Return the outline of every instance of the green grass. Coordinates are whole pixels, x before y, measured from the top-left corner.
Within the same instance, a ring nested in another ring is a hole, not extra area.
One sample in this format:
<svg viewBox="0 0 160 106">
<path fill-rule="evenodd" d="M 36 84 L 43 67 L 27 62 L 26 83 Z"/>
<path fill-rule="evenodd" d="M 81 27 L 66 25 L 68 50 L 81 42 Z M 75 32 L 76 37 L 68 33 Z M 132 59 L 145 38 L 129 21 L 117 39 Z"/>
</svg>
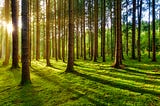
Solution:
<svg viewBox="0 0 160 106">
<path fill-rule="evenodd" d="M 104 63 L 99 62 L 95 63 L 91 61 L 87 61 L 79 60 L 75 61 L 75 72 L 71 73 L 65 73 L 66 64 L 61 61 L 56 62 L 55 60 L 51 60 L 52 67 L 46 67 L 45 60 L 36 61 L 32 61 L 32 65 L 30 70 L 31 74 L 32 85 L 28 85 L 23 87 L 22 86 L 18 86 L 20 82 L 21 74 L 21 69 L 10 69 L 11 65 L 3 67 L 0 64 L 0 106 L 106 106 L 160 106 L 160 65 L 159 67 L 160 62 L 152 62 L 151 63 L 149 59 L 145 59 L 141 62 L 137 62 L 136 60 L 131 60 L 127 59 L 122 63 L 126 64 L 124 69 L 115 69 L 111 67 L 112 61 Z"/>
</svg>

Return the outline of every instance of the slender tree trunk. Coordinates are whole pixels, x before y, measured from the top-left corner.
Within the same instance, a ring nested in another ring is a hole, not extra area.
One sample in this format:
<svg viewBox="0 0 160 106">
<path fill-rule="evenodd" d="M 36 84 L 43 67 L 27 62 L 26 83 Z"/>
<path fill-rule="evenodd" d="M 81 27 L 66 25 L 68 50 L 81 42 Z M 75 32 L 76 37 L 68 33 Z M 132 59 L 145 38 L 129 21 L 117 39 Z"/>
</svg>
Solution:
<svg viewBox="0 0 160 106">
<path fill-rule="evenodd" d="M 54 0 L 54 10 L 55 14 L 54 12 L 54 17 L 55 31 L 55 58 L 57 62 L 58 60 L 57 47 L 57 26 L 56 28 L 57 24 L 57 20 L 56 16 L 57 12 L 56 7 L 57 9 L 56 0 Z"/>
<path fill-rule="evenodd" d="M 54 21 L 52 21 L 52 57 L 54 58 L 55 57 L 54 52 L 55 54 L 55 38 L 54 34 L 55 36 L 54 29 Z"/>
<path fill-rule="evenodd" d="M 105 62 L 106 61 L 105 56 L 106 56 L 105 53 L 105 27 L 106 17 L 105 19 L 106 15 L 105 16 L 106 9 L 106 5 L 104 4 L 106 4 L 105 0 L 102 0 L 102 50 L 103 62 Z"/>
<path fill-rule="evenodd" d="M 39 22 L 40 24 L 39 13 L 39 0 L 36 0 L 36 60 L 39 60 L 40 58 L 40 25 Z"/>
<path fill-rule="evenodd" d="M 63 31 L 62 38 L 62 59 L 64 63 L 65 61 L 65 16 L 66 18 L 65 14 L 66 4 L 66 0 L 61 0 L 63 1 L 62 4 L 63 2 L 62 8 L 63 6 L 63 22 L 62 27 L 63 25 L 63 30 L 62 33 Z"/>
<path fill-rule="evenodd" d="M 156 60 L 156 49 L 155 40 L 156 36 L 155 29 L 155 0 L 152 0 L 152 49 L 153 53 L 152 60 L 154 63 Z"/>
<path fill-rule="evenodd" d="M 84 60 L 86 60 L 86 40 L 85 27 L 85 0 L 83 0 L 83 17 L 82 15 L 83 19 L 83 42 L 84 44 L 83 43 L 84 47 Z"/>
<path fill-rule="evenodd" d="M 110 15 L 111 23 L 111 60 L 113 60 L 114 55 L 114 51 L 113 38 L 113 12 L 111 8 L 110 12 L 111 11 Z M 113 6 L 112 5 L 112 7 L 113 7 Z"/>
<path fill-rule="evenodd" d="M 3 63 L 3 65 L 8 65 L 9 63 L 10 53 L 9 40 L 9 33 L 6 27 L 5 29 L 5 48 L 6 46 L 5 51 L 5 59 Z M 9 4 L 10 1 L 9 0 L 5 0 L 5 20 L 7 25 L 9 24 L 9 20 L 10 14 L 9 16 L 10 10 L 10 2 Z"/>
<path fill-rule="evenodd" d="M 17 9 L 18 5 L 18 1 L 17 0 L 13 0 L 11 1 L 12 15 L 12 24 L 14 28 L 13 32 L 12 33 L 12 38 L 13 42 L 12 45 L 13 43 L 12 52 L 12 68 L 18 68 L 19 67 L 18 62 L 18 7 Z"/>
<path fill-rule="evenodd" d="M 136 0 L 132 0 L 133 2 L 133 11 L 132 24 L 132 59 L 133 59 L 137 58 L 135 56 L 135 41 L 136 27 Z"/>
<path fill-rule="evenodd" d="M 89 42 L 88 40 L 89 44 L 89 56 L 91 59 L 91 0 L 88 0 L 88 24 L 89 32 L 88 30 L 89 40 L 88 38 Z"/>
<path fill-rule="evenodd" d="M 2 39 L 3 31 L 3 27 L 1 25 L 0 30 L 1 31 L 0 38 L 0 60 L 2 57 L 2 41 L 3 37 Z"/>
<path fill-rule="evenodd" d="M 138 61 L 141 61 L 141 52 L 140 48 L 141 50 L 140 45 L 140 41 L 141 27 L 141 21 L 142 7 L 142 0 L 140 0 L 140 6 L 138 10 L 139 11 L 138 14 L 139 12 L 138 17 L 138 40 L 137 44 L 138 48 L 137 51 L 138 49 Z"/>
<path fill-rule="evenodd" d="M 35 17 L 34 11 L 32 17 L 33 15 L 33 28 L 32 41 L 32 48 L 33 46 L 32 53 L 32 58 L 35 59 L 35 48 L 36 50 L 35 43 L 35 38 L 36 40 L 35 35 L 35 22 L 34 15 Z M 33 11 L 35 8 L 33 4 L 33 6 Z M 32 3 L 34 4 L 33 0 Z"/>
<path fill-rule="evenodd" d="M 94 3 L 95 8 L 94 6 L 95 9 L 93 10 L 95 10 L 94 15 L 95 13 L 94 17 L 95 21 L 95 26 L 94 24 L 95 29 L 95 33 L 94 44 L 94 62 L 97 62 L 98 50 L 98 0 L 95 0 Z"/>
<path fill-rule="evenodd" d="M 29 47 L 28 40 L 28 25 L 29 21 L 28 12 L 29 14 L 28 9 L 28 0 L 22 0 L 22 5 L 21 3 L 22 9 L 22 13 L 21 11 L 22 17 L 22 26 L 23 24 L 22 31 L 22 54 L 21 59 L 22 57 L 21 61 L 22 59 L 22 74 L 21 85 L 23 85 L 30 84 L 31 82 L 30 78 L 29 63 L 29 57 L 28 52 L 29 54 L 29 50 L 28 45 Z"/>
<path fill-rule="evenodd" d="M 150 54 L 151 50 L 151 46 L 150 48 L 151 45 L 150 38 L 150 28 L 151 30 L 150 25 L 150 13 L 151 15 L 150 11 L 151 5 L 151 0 L 149 0 L 149 15 L 148 28 L 148 58 L 152 57 L 151 56 L 151 52 Z"/>
<path fill-rule="evenodd" d="M 126 0 L 127 5 L 126 8 L 127 15 L 126 18 L 127 18 L 126 21 L 127 21 L 126 26 L 126 53 L 128 57 L 128 50 L 129 52 L 128 43 L 128 29 L 129 31 L 128 23 L 128 3 L 129 5 L 128 0 Z"/>
<path fill-rule="evenodd" d="M 83 52 L 84 54 L 83 50 L 84 50 L 83 46 L 84 48 L 83 43 L 83 15 L 82 17 L 83 12 L 81 10 L 81 57 L 83 57 Z M 82 7 L 81 8 L 82 10 Z"/>
<path fill-rule="evenodd" d="M 46 58 L 47 66 L 51 66 L 50 61 L 50 0 L 46 0 L 46 7 L 47 5 L 46 12 Z"/>
<path fill-rule="evenodd" d="M 31 22 L 31 18 L 29 18 L 29 22 L 28 29 L 29 30 L 28 35 L 28 37 L 29 41 L 28 39 L 29 47 L 29 66 L 31 66 L 31 45 L 32 47 L 31 42 L 31 29 L 32 25 Z M 28 13 L 29 17 L 33 16 L 31 14 L 32 11 L 31 8 L 32 4 L 31 0 L 29 0 L 29 8 L 28 6 L 29 10 L 29 15 Z"/>
<path fill-rule="evenodd" d="M 69 0 L 69 34 L 68 38 L 69 36 L 68 49 L 69 47 L 68 54 L 68 60 L 66 72 L 73 72 L 74 70 L 73 66 L 74 64 L 74 55 L 73 57 L 74 53 L 74 42 L 73 44 L 74 40 L 74 31 L 73 30 L 74 26 L 74 22 L 73 18 L 74 20 L 73 12 L 74 8 L 73 10 L 73 4 L 74 0 Z"/>
<path fill-rule="evenodd" d="M 58 58 L 61 59 L 61 52 L 60 48 L 61 46 L 61 37 L 60 39 L 61 33 L 61 0 L 58 0 Z"/>
<path fill-rule="evenodd" d="M 76 24 L 76 53 L 77 57 L 76 55 L 77 59 L 79 59 L 79 13 L 78 15 L 79 11 L 79 7 L 80 8 L 78 4 L 79 0 L 77 0 L 77 11 L 76 9 L 77 13 Z"/>
</svg>

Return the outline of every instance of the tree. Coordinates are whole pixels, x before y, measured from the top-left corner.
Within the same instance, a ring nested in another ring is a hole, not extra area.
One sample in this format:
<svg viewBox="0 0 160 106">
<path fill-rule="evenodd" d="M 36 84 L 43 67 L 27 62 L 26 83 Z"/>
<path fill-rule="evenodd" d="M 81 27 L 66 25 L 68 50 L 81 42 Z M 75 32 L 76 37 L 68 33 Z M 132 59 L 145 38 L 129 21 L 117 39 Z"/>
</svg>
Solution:
<svg viewBox="0 0 160 106">
<path fill-rule="evenodd" d="M 28 12 L 29 14 L 28 9 L 28 0 L 22 0 L 22 5 L 21 3 L 22 9 L 21 15 L 22 17 L 22 26 L 23 24 L 22 29 L 22 36 L 21 34 L 22 40 L 22 54 L 21 58 L 22 62 L 22 74 L 21 85 L 23 85 L 30 84 L 31 82 L 30 78 L 29 63 L 29 54 L 28 56 L 29 51 L 28 46 L 29 46 L 28 41 L 28 23 L 29 21 Z"/>
<path fill-rule="evenodd" d="M 95 0 L 94 3 L 94 13 L 95 11 L 94 15 L 95 13 L 94 17 L 95 21 L 94 30 L 95 28 L 94 34 L 95 32 L 94 41 L 94 62 L 97 62 L 98 50 L 98 0 Z"/>
<path fill-rule="evenodd" d="M 102 44 L 102 50 L 103 62 L 107 61 L 105 59 L 105 26 L 106 18 L 104 17 L 106 17 L 105 13 L 106 9 L 106 5 L 104 4 L 106 4 L 105 0 L 102 0 L 102 8 L 101 6 L 102 10 L 102 36 L 101 34 L 102 38 L 102 42 L 101 40 Z"/>
<path fill-rule="evenodd" d="M 128 18 L 129 14 L 128 13 L 128 8 L 129 2 L 130 1 L 126 0 L 126 22 L 127 20 L 126 25 L 126 53 L 128 57 L 128 49 L 129 51 L 128 44 L 128 32 L 129 28 L 128 25 L 129 27 L 128 22 Z"/>
<path fill-rule="evenodd" d="M 122 54 L 121 49 L 121 39 L 122 41 L 121 36 L 122 36 L 121 31 L 121 0 L 115 0 L 115 14 L 116 24 L 115 22 L 116 26 L 116 43 L 115 56 L 115 60 L 113 66 L 113 67 L 117 68 L 121 68 L 122 63 L 121 52 Z"/>
<path fill-rule="evenodd" d="M 69 0 L 69 34 L 68 38 L 69 36 L 68 46 L 69 50 L 68 48 L 68 60 L 66 72 L 73 72 L 74 70 L 73 66 L 74 64 L 74 42 L 73 44 L 74 40 L 74 27 L 73 12 L 73 4 L 74 0 Z"/>
<path fill-rule="evenodd" d="M 18 68 L 19 67 L 18 62 L 18 7 L 17 9 L 18 5 L 18 0 L 11 0 L 11 4 L 12 14 L 12 22 L 14 30 L 13 29 L 12 36 L 12 41 L 13 39 L 12 46 L 13 44 L 12 49 L 12 68 Z"/>
<path fill-rule="evenodd" d="M 6 27 L 5 30 L 5 59 L 3 63 L 3 65 L 8 65 L 10 56 L 10 52 L 9 43 L 10 45 L 9 40 L 9 33 Z M 10 14 L 9 15 L 10 11 L 10 7 L 9 0 L 5 0 L 5 21 L 7 25 L 9 24 L 9 20 Z"/>
<path fill-rule="evenodd" d="M 140 45 L 140 41 L 141 27 L 141 22 L 142 8 L 142 0 L 140 0 L 140 5 L 138 11 L 138 39 L 137 44 L 138 50 L 137 48 L 138 52 L 138 61 L 141 61 L 141 52 L 140 48 L 141 50 Z M 138 0 L 138 2 L 139 4 L 139 0 Z"/>
<path fill-rule="evenodd" d="M 46 0 L 46 58 L 47 66 L 51 66 L 50 61 L 50 0 Z"/>
<path fill-rule="evenodd" d="M 150 22 L 150 12 L 151 4 L 151 0 L 149 0 L 148 5 L 149 3 L 149 17 L 148 21 L 149 19 L 148 24 L 148 56 L 150 59 L 150 53 L 151 49 L 150 44 L 150 28 L 151 30 L 150 25 L 151 27 Z"/>
<path fill-rule="evenodd" d="M 36 60 L 39 60 L 40 58 L 40 25 L 39 22 L 40 24 L 39 20 L 40 22 L 39 11 L 40 11 L 39 6 L 39 0 L 36 0 L 36 17 L 37 15 L 36 20 Z"/>
<path fill-rule="evenodd" d="M 83 43 L 84 49 L 83 47 L 84 51 L 84 60 L 86 60 L 86 40 L 85 27 L 85 0 L 83 0 L 82 15 L 83 13 L 82 17 L 83 27 L 83 34 L 82 32 L 83 36 L 83 41 L 84 45 Z"/>
<path fill-rule="evenodd" d="M 155 33 L 156 35 L 155 30 L 155 0 L 152 0 L 152 52 L 153 50 L 152 61 L 154 61 L 155 63 L 156 59 L 156 51 L 155 38 Z"/>
<path fill-rule="evenodd" d="M 132 16 L 133 14 L 132 19 L 132 59 L 135 59 L 135 41 L 136 27 L 136 0 L 132 0 L 133 4 L 133 11 Z"/>
<path fill-rule="evenodd" d="M 58 58 L 61 59 L 61 48 L 60 50 L 61 44 L 61 17 L 62 19 L 61 14 L 61 0 L 58 0 Z"/>
</svg>

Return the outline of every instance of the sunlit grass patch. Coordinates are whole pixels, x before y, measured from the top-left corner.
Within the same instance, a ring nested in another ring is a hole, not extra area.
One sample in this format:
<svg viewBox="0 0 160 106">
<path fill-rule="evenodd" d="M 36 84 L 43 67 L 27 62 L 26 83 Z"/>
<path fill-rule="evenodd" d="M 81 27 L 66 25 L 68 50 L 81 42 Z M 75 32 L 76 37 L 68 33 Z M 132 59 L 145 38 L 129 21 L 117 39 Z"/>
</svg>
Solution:
<svg viewBox="0 0 160 106">
<path fill-rule="evenodd" d="M 0 80 L 0 106 L 6 105 L 13 106 L 21 105 L 24 106 L 55 106 L 59 105 L 64 106 L 80 106 L 85 105 L 109 106 L 154 106 L 160 106 L 160 101 L 159 97 L 160 93 L 160 80 L 159 73 L 160 75 L 158 63 L 154 63 L 150 62 L 149 63 L 143 62 L 138 63 L 136 60 L 132 60 L 128 61 L 128 60 L 122 61 L 125 65 L 124 69 L 115 69 L 111 66 L 112 62 L 101 63 L 99 59 L 97 62 L 79 60 L 75 61 L 75 67 L 74 65 L 75 72 L 71 73 L 65 73 L 66 63 L 60 61 L 56 61 L 51 59 L 51 67 L 46 67 L 46 61 L 44 60 L 37 61 L 33 61 L 30 69 L 32 85 L 23 87 L 18 86 L 20 82 L 21 76 L 21 69 L 17 69 L 13 70 L 10 67 L 12 66 L 0 67 L 1 71 L 0 72 L 1 75 Z"/>
</svg>

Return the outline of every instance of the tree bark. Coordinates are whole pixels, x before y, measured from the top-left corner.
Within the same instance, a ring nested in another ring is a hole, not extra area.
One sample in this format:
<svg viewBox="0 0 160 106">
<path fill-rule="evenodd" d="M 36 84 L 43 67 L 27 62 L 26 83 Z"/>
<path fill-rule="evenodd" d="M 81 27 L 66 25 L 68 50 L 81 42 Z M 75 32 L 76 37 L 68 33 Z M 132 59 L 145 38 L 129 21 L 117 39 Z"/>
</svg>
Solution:
<svg viewBox="0 0 160 106">
<path fill-rule="evenodd" d="M 39 0 L 36 0 L 36 60 L 39 60 L 40 58 L 40 25 L 39 22 L 40 24 L 39 13 L 39 9 L 40 11 L 39 6 Z"/>
<path fill-rule="evenodd" d="M 135 41 L 136 27 L 136 0 L 132 0 L 133 2 L 133 11 L 132 15 L 133 13 L 132 22 L 132 59 L 133 59 L 137 58 L 135 56 Z"/>
<path fill-rule="evenodd" d="M 46 58 L 47 66 L 51 66 L 50 61 L 50 0 L 46 0 L 46 7 L 47 5 L 46 12 Z"/>
<path fill-rule="evenodd" d="M 122 62 L 121 54 L 122 56 L 121 52 L 122 54 L 121 49 L 121 35 L 122 37 L 121 30 L 121 0 L 115 0 L 115 12 L 116 10 L 115 15 L 116 19 L 115 17 L 116 21 L 116 45 L 115 56 L 115 60 L 113 66 L 113 67 L 117 68 L 121 68 Z"/>
<path fill-rule="evenodd" d="M 155 62 L 156 60 L 156 49 L 155 40 L 156 36 L 155 29 L 155 0 L 152 0 L 152 52 L 153 50 L 152 61 Z"/>
<path fill-rule="evenodd" d="M 9 37 L 9 33 L 6 27 L 5 30 L 5 48 L 6 46 L 5 51 L 5 61 L 4 59 L 3 65 L 8 65 L 9 63 L 10 53 L 10 49 L 9 45 L 10 45 Z M 10 1 L 9 0 L 5 0 L 5 21 L 7 26 L 9 24 L 9 20 L 10 14 L 9 15 L 10 11 L 10 2 L 9 4 Z"/>
<path fill-rule="evenodd" d="M 18 5 L 18 1 L 17 0 L 13 0 L 11 1 L 12 15 L 12 24 L 14 29 L 12 33 L 12 68 L 18 68 L 19 67 L 18 62 L 18 7 L 17 9 Z"/>
<path fill-rule="evenodd" d="M 68 38 L 69 36 L 68 46 L 69 50 L 68 51 L 68 59 L 66 72 L 73 72 L 74 70 L 73 66 L 74 64 L 74 42 L 73 44 L 74 40 L 74 28 L 73 30 L 74 26 L 74 22 L 73 18 L 74 20 L 73 13 L 73 9 L 74 11 L 73 6 L 73 4 L 74 0 L 69 0 L 69 34 Z"/>
<path fill-rule="evenodd" d="M 95 26 L 94 24 L 95 29 L 94 27 L 95 31 L 93 32 L 95 32 L 94 43 L 94 62 L 97 62 L 98 50 L 98 0 L 95 0 L 94 3 L 95 8 L 94 6 L 95 9 L 93 10 L 95 10 L 94 15 L 95 13 L 94 17 L 95 21 Z"/>
<path fill-rule="evenodd" d="M 22 0 L 22 5 L 21 3 L 22 9 L 22 13 L 21 11 L 22 17 L 22 26 L 23 24 L 22 29 L 22 54 L 21 59 L 22 57 L 21 61 L 22 59 L 22 75 L 21 84 L 22 86 L 28 84 L 32 83 L 31 82 L 30 78 L 29 65 L 29 50 L 28 45 L 29 47 L 28 40 L 28 25 L 29 21 L 28 12 L 29 14 L 28 9 L 28 0 Z"/>
</svg>

